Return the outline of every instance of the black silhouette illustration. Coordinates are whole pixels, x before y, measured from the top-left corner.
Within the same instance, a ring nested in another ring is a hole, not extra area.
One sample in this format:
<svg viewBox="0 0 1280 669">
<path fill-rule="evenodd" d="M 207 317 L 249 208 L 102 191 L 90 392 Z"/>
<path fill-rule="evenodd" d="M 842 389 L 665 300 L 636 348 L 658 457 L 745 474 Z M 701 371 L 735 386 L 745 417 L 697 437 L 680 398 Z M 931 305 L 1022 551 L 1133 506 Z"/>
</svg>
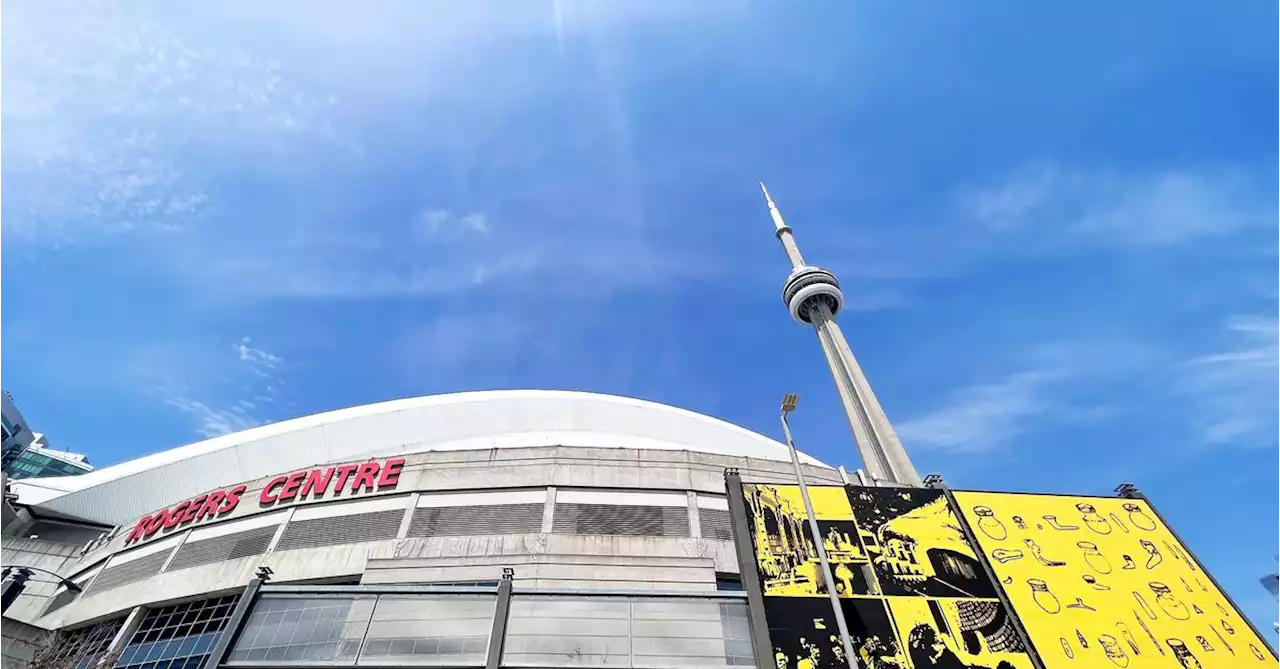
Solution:
<svg viewBox="0 0 1280 669">
<path fill-rule="evenodd" d="M 1183 585 L 1186 592 L 1190 593 L 1194 592 L 1192 588 L 1189 583 L 1188 584 L 1184 577 L 1180 577 L 1180 580 Z"/>
<path fill-rule="evenodd" d="M 1074 659 L 1074 652 L 1068 640 L 1064 637 L 1060 637 L 1060 644 L 1062 648 L 1065 655 L 1070 659 Z"/>
<path fill-rule="evenodd" d="M 1073 603 L 1067 605 L 1067 608 L 1072 609 L 1092 611 L 1096 611 L 1096 609 L 1084 602 L 1082 598 L 1077 597 Z"/>
<path fill-rule="evenodd" d="M 779 669 L 824 669 L 847 666 L 842 644 L 837 633 L 830 602 L 828 598 L 766 597 L 766 618 L 769 623 L 770 639 L 774 647 L 775 666 Z M 851 638 L 858 639 L 855 627 L 862 624 L 858 631 L 893 645 L 892 628 L 882 607 L 872 600 L 866 611 L 846 612 L 845 618 L 850 627 Z M 874 629 L 866 629 L 869 620 Z"/>
<path fill-rule="evenodd" d="M 1080 578 L 1087 584 L 1091 586 L 1094 590 L 1105 591 L 1110 590 L 1111 588 L 1100 582 L 1092 574 L 1085 574 Z"/>
<path fill-rule="evenodd" d="M 859 531 L 858 535 L 874 570 L 874 574 L 883 595 L 911 595 L 935 597 L 977 597 L 994 599 L 997 595 L 993 583 L 987 579 L 976 554 L 966 539 L 958 520 L 940 491 L 932 490 L 877 488 L 850 488 L 849 500 Z"/>
<path fill-rule="evenodd" d="M 1193 612 L 1199 615 L 1203 615 L 1204 611 L 1198 607 L 1199 606 L 1193 603 Z"/>
<path fill-rule="evenodd" d="M 1141 616 L 1135 611 L 1134 616 L 1138 623 L 1159 652 L 1162 655 L 1167 655 L 1167 653 Z"/>
<path fill-rule="evenodd" d="M 938 490 L 811 487 L 820 539 L 828 556 L 859 667 L 874 669 L 914 669 L 918 667 L 951 667 L 969 669 L 1014 669 L 1029 661 L 1015 630 L 1015 621 L 996 597 L 996 590 L 943 493 Z M 777 669 L 845 669 L 848 663 L 834 623 L 806 514 L 794 486 L 743 485 L 757 568 L 764 586 L 766 615 Z M 996 536 L 1009 530 L 992 513 L 990 532 Z"/>
<path fill-rule="evenodd" d="M 1036 543 L 1033 539 L 1028 538 L 1023 541 L 1028 547 L 1033 557 L 1042 565 L 1048 567 L 1056 567 L 1065 566 L 1067 563 L 1057 560 L 1051 559 L 1045 556 L 1043 552 L 1043 548 Z"/>
<path fill-rule="evenodd" d="M 910 666 L 919 669 L 928 667 L 1000 669 L 1013 666 L 1011 660 L 983 659 L 994 653 L 1025 653 L 1024 649 L 1015 632 L 1012 619 L 997 601 L 930 599 L 898 597 L 889 599 L 892 615 L 906 646 Z"/>
<path fill-rule="evenodd" d="M 1135 656 L 1141 656 L 1141 651 L 1135 638 L 1127 625 L 1123 622 L 1117 622 L 1116 626 L 1120 635 Z"/>
<path fill-rule="evenodd" d="M 1192 616 L 1185 604 L 1173 594 L 1171 588 L 1162 582 L 1153 581 L 1148 584 L 1155 596 L 1156 605 L 1167 615 L 1176 620 L 1187 620 Z"/>
<path fill-rule="evenodd" d="M 1167 638 L 1166 642 L 1174 657 L 1184 669 L 1202 669 L 1202 665 L 1189 648 L 1181 639 L 1175 638 Z"/>
<path fill-rule="evenodd" d="M 1095 571 L 1100 574 L 1108 574 L 1112 572 L 1112 567 L 1109 561 L 1099 550 L 1097 544 L 1087 541 L 1081 541 L 1076 543 L 1082 552 L 1085 562 Z"/>
<path fill-rule="evenodd" d="M 1011 561 L 1020 559 L 1024 557 L 1023 551 L 1014 549 L 994 549 L 991 553 L 991 558 L 1000 563 L 1006 563 Z"/>
<path fill-rule="evenodd" d="M 1203 650 L 1209 652 L 1213 652 L 1214 649 L 1209 642 L 1204 636 L 1198 635 L 1196 637 L 1197 641 L 1200 645 Z"/>
<path fill-rule="evenodd" d="M 1007 529 L 1000 520 L 994 517 L 994 513 L 990 507 L 980 505 L 973 507 L 973 512 L 978 518 L 976 524 L 977 528 L 987 536 L 993 540 L 999 541 L 1007 538 L 1008 534 Z"/>
<path fill-rule="evenodd" d="M 1234 635 L 1235 631 L 1234 627 L 1225 619 L 1220 620 L 1220 623 L 1224 631 L 1225 631 L 1230 635 Z"/>
<path fill-rule="evenodd" d="M 1052 515 L 1044 515 L 1043 518 L 1049 525 L 1052 529 L 1062 531 L 1071 531 L 1080 529 L 1079 526 L 1062 524 L 1058 520 L 1056 516 Z"/>
<path fill-rule="evenodd" d="M 1257 660 L 1264 661 L 1266 659 L 1263 654 L 1261 650 L 1254 644 L 1250 642 L 1250 648 L 1253 654 Z"/>
<path fill-rule="evenodd" d="M 1143 597 L 1141 593 L 1134 591 L 1133 594 L 1141 608 L 1142 612 L 1151 620 L 1156 620 L 1157 617 L 1155 612 Z"/>
<path fill-rule="evenodd" d="M 1130 531 L 1127 527 L 1113 511 L 1107 515 L 1114 524 L 1118 527 L 1125 533 L 1130 533 Z"/>
<path fill-rule="evenodd" d="M 1109 521 L 1101 516 L 1093 505 L 1088 503 L 1079 503 L 1075 506 L 1081 513 L 1082 519 L 1087 528 L 1100 535 L 1109 535 L 1112 531 Z"/>
<path fill-rule="evenodd" d="M 1130 664 L 1130 659 L 1128 655 L 1117 638 L 1108 634 L 1098 636 L 1098 640 L 1106 657 L 1115 665 L 1119 667 L 1126 667 Z"/>
<path fill-rule="evenodd" d="M 1088 649 L 1089 645 L 1087 640 L 1083 634 L 1079 629 L 1076 629 L 1076 636 L 1077 640 L 1080 644 L 1083 649 Z"/>
<path fill-rule="evenodd" d="M 1057 598 L 1049 589 L 1045 581 L 1041 579 L 1035 579 L 1033 578 L 1026 581 L 1032 592 L 1032 598 L 1039 607 L 1047 613 L 1054 614 L 1058 613 L 1062 608 L 1061 604 Z"/>
<path fill-rule="evenodd" d="M 1146 531 L 1152 531 L 1156 529 L 1156 522 L 1150 518 L 1140 506 L 1134 503 L 1123 503 L 1122 508 L 1128 512 L 1130 523 L 1137 528 Z"/>
<path fill-rule="evenodd" d="M 1136 563 L 1130 555 L 1126 554 L 1122 554 L 1124 565 L 1122 566 L 1122 570 L 1131 570 L 1136 569 Z"/>
<path fill-rule="evenodd" d="M 1139 541 L 1143 548 L 1148 554 L 1148 558 L 1145 565 L 1148 570 L 1152 569 L 1163 561 L 1163 557 L 1155 545 L 1149 541 L 1144 539 Z"/>
<path fill-rule="evenodd" d="M 1013 515 L 1012 519 L 1014 523 L 1017 528 L 1024 531 L 1028 529 L 1028 527 L 1023 519 L 1017 515 Z"/>
<path fill-rule="evenodd" d="M 802 502 L 785 487 L 760 485 L 744 486 L 748 516 L 753 532 L 753 545 L 766 596 L 803 596 L 826 595 L 827 588 Z M 836 583 L 837 595 L 844 596 L 869 593 L 869 589 L 863 567 L 868 561 L 858 542 L 858 528 L 851 520 L 818 520 L 819 528 Z M 838 516 L 841 509 L 819 508 L 820 504 L 831 502 L 831 493 L 823 491 L 814 501 L 815 512 L 820 518 Z M 844 494 L 841 490 L 835 499 L 843 507 L 843 513 L 849 515 Z"/>
</svg>

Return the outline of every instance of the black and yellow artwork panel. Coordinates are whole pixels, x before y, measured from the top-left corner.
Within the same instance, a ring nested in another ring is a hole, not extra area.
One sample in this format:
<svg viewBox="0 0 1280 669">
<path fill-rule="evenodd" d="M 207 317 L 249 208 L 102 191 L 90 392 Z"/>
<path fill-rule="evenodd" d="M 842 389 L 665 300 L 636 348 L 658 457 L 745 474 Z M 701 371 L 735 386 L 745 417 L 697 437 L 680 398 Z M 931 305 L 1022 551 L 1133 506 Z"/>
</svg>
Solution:
<svg viewBox="0 0 1280 669">
<path fill-rule="evenodd" d="M 1145 501 L 1135 499 L 957 491 L 953 495 L 1047 669 L 1146 668 L 1228 669 L 1277 666 L 1277 659 L 1241 616 Z"/>
<path fill-rule="evenodd" d="M 863 550 L 871 563 L 880 594 L 894 596 L 998 598 L 995 587 L 985 574 L 974 547 L 969 544 L 957 518 L 941 491 L 928 489 L 873 487 L 849 487 L 848 494 Z"/>
<path fill-rule="evenodd" d="M 821 571 L 820 561 L 798 486 L 750 484 L 743 486 L 754 553 L 766 596 L 801 597 L 827 596 L 827 589 Z M 869 593 L 864 565 L 869 561 L 858 540 L 858 532 L 845 490 L 841 487 L 815 486 L 809 489 L 824 547 L 831 565 L 838 595 L 844 597 Z"/>
</svg>

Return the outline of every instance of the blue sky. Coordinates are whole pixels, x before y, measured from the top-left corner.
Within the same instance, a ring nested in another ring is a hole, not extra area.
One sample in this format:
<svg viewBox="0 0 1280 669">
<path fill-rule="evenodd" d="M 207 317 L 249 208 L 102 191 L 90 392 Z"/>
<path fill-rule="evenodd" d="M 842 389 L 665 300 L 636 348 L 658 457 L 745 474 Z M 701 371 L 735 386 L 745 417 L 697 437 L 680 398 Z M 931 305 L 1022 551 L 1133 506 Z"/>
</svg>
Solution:
<svg viewBox="0 0 1280 669">
<path fill-rule="evenodd" d="M 1277 607 L 1256 580 L 1277 565 L 1277 135 L 1276 8 L 1255 3 L 782 3 L 550 0 L 507 4 L 496 18 L 470 3 L 5 3 L 3 55 L 3 384 L 52 443 L 106 464 L 259 423 L 402 396 L 487 388 L 566 388 L 632 395 L 699 410 L 775 436 L 777 399 L 786 391 L 804 397 L 794 425 L 803 450 L 854 468 L 857 456 L 813 333 L 791 322 L 777 294 L 787 269 L 755 182 L 764 178 L 809 259 L 839 273 L 849 301 L 840 321 L 921 472 L 942 472 L 954 487 L 1105 493 L 1127 479 L 1144 489 L 1256 620 L 1269 624 Z"/>
</svg>

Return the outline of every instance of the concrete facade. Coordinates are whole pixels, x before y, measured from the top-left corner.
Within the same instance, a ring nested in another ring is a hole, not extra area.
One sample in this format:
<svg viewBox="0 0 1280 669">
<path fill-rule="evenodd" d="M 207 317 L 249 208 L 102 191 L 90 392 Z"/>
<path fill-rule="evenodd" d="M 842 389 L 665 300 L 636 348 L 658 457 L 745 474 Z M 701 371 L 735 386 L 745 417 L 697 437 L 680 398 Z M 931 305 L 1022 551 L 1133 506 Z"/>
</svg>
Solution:
<svg viewBox="0 0 1280 669">
<path fill-rule="evenodd" d="M 727 534 L 724 469 L 735 468 L 754 480 L 788 482 L 794 479 L 785 446 L 724 423 L 728 439 L 755 441 L 749 456 L 726 453 L 722 442 L 705 450 L 673 447 L 670 441 L 654 448 L 631 448 L 607 441 L 595 445 L 500 446 L 412 450 L 400 443 L 358 458 L 313 464 L 303 456 L 276 454 L 272 461 L 290 465 L 247 481 L 228 481 L 215 471 L 205 486 L 172 487 L 176 495 L 162 501 L 168 506 L 223 486 L 244 486 L 239 505 L 224 514 L 157 531 L 149 537 L 129 539 L 138 518 L 116 516 L 117 527 L 86 547 L 34 539 L 5 540 L 5 564 L 39 566 L 69 578 L 85 590 L 77 595 L 51 582 L 34 581 L 5 617 L 49 629 L 70 629 L 161 605 L 239 591 L 263 565 L 273 570 L 272 583 L 440 584 L 498 581 L 504 568 L 514 569 L 514 588 L 709 592 L 717 589 L 717 580 L 735 577 L 739 571 L 731 539 Z M 265 504 L 261 492 L 278 493 L 279 475 L 309 467 L 385 461 L 388 454 L 404 461 L 397 483 L 380 488 Z M 840 483 L 841 473 L 808 458 L 807 475 L 813 483 Z M 120 478 L 116 494 L 128 495 L 137 472 Z M 32 506 L 34 514 L 69 507 L 51 503 Z M 647 422 L 643 411 L 628 418 L 629 426 Z M 715 420 L 699 416 L 694 423 L 717 428 Z M 150 517 L 158 510 L 146 507 L 139 516 Z M 543 441 L 546 435 L 534 434 L 522 440 Z M 698 437 L 715 439 L 715 428 Z"/>
</svg>

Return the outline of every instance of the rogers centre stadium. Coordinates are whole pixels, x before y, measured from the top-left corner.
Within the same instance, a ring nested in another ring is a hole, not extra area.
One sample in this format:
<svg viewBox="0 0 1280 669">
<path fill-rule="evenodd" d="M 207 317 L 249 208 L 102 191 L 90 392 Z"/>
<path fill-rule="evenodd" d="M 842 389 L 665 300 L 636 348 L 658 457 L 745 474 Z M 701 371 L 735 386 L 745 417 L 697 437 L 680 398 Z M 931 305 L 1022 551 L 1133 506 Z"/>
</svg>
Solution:
<svg viewBox="0 0 1280 669">
<path fill-rule="evenodd" d="M 744 666 L 756 664 L 723 475 L 732 468 L 756 481 L 795 481 L 787 446 L 761 435 L 705 415 L 642 400 L 588 393 L 532 390 L 461 393 L 396 400 L 299 418 L 202 441 L 80 475 L 8 482 L 4 507 L 3 563 L 33 568 L 20 592 L 6 592 L 4 627 L 6 666 L 23 666 L 51 631 L 60 633 L 43 666 L 107 666 L 167 669 L 324 665 L 433 666 Z M 840 484 L 844 473 L 802 455 L 811 484 Z"/>
</svg>

